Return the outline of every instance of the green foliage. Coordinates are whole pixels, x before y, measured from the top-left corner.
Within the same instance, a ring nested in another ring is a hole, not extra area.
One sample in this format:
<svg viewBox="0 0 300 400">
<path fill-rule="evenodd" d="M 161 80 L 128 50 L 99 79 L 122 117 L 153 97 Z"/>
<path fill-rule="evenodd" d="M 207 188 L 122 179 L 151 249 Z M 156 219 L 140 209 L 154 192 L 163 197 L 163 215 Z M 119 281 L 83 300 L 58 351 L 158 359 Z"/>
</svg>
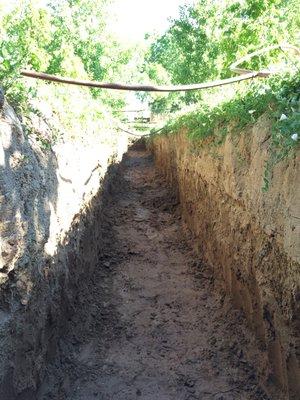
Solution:
<svg viewBox="0 0 300 400">
<path fill-rule="evenodd" d="M 160 38 L 154 38 L 145 59 L 144 69 L 150 77 L 158 82 L 163 78 L 164 83 L 185 84 L 228 78 L 233 75 L 229 68 L 232 63 L 248 54 L 265 47 L 285 42 L 298 45 L 300 37 L 300 4 L 298 0 L 225 0 L 221 2 L 214 0 L 197 0 L 193 6 L 181 7 L 179 19 L 173 20 L 169 29 Z M 229 131 L 239 133 L 247 126 L 255 122 L 261 115 L 266 114 L 272 122 L 268 160 L 265 167 L 264 190 L 268 190 L 274 165 L 283 158 L 288 156 L 299 143 L 300 129 L 300 75 L 289 55 L 278 49 L 254 58 L 240 66 L 242 67 L 257 70 L 272 66 L 284 71 L 281 75 L 275 75 L 268 79 L 237 84 L 228 89 L 224 87 L 197 92 L 188 92 L 184 94 L 171 94 L 165 97 L 152 96 L 152 110 L 158 113 L 183 109 L 183 115 L 168 123 L 161 133 L 170 134 L 186 128 L 190 138 L 197 141 L 197 147 L 207 144 L 214 146 L 223 143 Z M 187 105 L 196 104 L 192 112 L 187 112 Z"/>
<path fill-rule="evenodd" d="M 192 112 L 184 114 L 168 124 L 164 129 L 165 133 L 171 131 L 176 131 L 183 127 L 187 127 L 191 138 L 202 139 L 214 135 L 219 127 L 227 126 L 234 127 L 236 131 L 241 131 L 245 126 L 254 122 L 263 114 L 267 112 L 274 121 L 274 143 L 278 146 L 288 147 L 296 144 L 290 137 L 293 132 L 299 132 L 300 128 L 300 72 L 295 74 L 277 75 L 263 81 L 253 82 L 251 86 L 243 90 L 237 92 L 233 99 L 224 102 L 216 106 L 209 106 L 202 103 Z"/>
<path fill-rule="evenodd" d="M 113 109 L 123 107 L 125 102 L 123 93 L 103 91 L 94 89 L 72 88 L 68 86 L 58 86 L 39 81 L 22 78 L 19 74 L 20 70 L 25 68 L 53 74 L 73 77 L 84 79 L 113 81 L 122 78 L 126 79 L 133 72 L 127 65 L 134 49 L 121 47 L 119 43 L 110 34 L 107 15 L 107 10 L 110 0 L 100 0 L 96 2 L 91 0 L 49 0 L 48 2 L 35 0 L 19 0 L 9 13 L 2 13 L 0 8 L 0 27 L 2 38 L 0 45 L 0 85 L 4 88 L 7 99 L 22 116 L 30 132 L 34 130 L 28 118 L 34 114 L 45 104 L 51 105 L 53 112 L 58 115 L 61 125 L 60 130 L 77 129 L 80 133 L 92 130 L 91 125 L 95 125 L 97 121 L 111 118 Z M 52 139 L 57 140 L 56 128 L 52 127 Z"/>
<path fill-rule="evenodd" d="M 197 141 L 197 146 L 207 143 L 208 137 L 210 145 L 221 145 L 229 132 L 239 134 L 245 127 L 254 123 L 258 118 L 264 114 L 270 118 L 272 125 L 270 137 L 269 158 L 265 165 L 264 190 L 268 190 L 272 175 L 272 171 L 275 164 L 292 153 L 299 144 L 300 134 L 300 72 L 292 74 L 277 75 L 265 80 L 256 82 L 242 90 L 237 90 L 234 97 L 217 105 L 208 105 L 201 102 L 194 111 L 186 113 L 171 121 L 164 128 L 159 134 L 173 134 L 186 127 L 190 139 Z"/>
<path fill-rule="evenodd" d="M 172 84 L 184 84 L 208 81 L 220 78 L 226 78 L 232 75 L 229 68 L 234 61 L 258 49 L 283 42 L 298 43 L 300 26 L 300 4 L 298 0 L 246 0 L 242 1 L 228 0 L 221 1 L 211 0 L 198 0 L 194 6 L 182 7 L 179 19 L 173 21 L 170 27 L 164 35 L 154 40 L 146 57 L 144 68 L 150 76 L 154 65 L 157 70 L 157 64 L 165 70 Z M 253 58 L 246 66 L 252 69 L 259 69 L 267 67 L 271 63 L 276 63 L 285 61 L 282 51 L 274 51 L 268 54 Z M 202 92 L 188 92 L 183 96 L 173 96 L 154 107 L 162 111 L 175 101 L 184 104 L 190 104 L 201 100 Z M 154 106 L 156 101 L 154 96 L 153 100 Z"/>
<path fill-rule="evenodd" d="M 44 2 L 38 3 L 34 0 L 20 1 L 8 15 L 2 16 L 1 24 L 2 28 L 2 40 L 0 44 L 0 81 L 6 92 L 8 99 L 20 108 L 25 110 L 26 104 L 21 102 L 30 94 L 23 78 L 19 77 L 20 68 L 31 68 L 38 71 L 87 79 L 99 80 L 114 79 L 124 71 L 133 50 L 122 48 L 111 36 L 107 26 L 106 7 L 109 1 L 105 0 L 98 1 L 96 6 L 93 0 L 65 0 L 58 2 L 53 0 L 46 6 Z M 120 105 L 121 97 L 114 93 L 103 95 L 102 91 L 91 91 L 93 97 L 99 98 L 110 106 Z M 32 80 L 31 86 L 35 86 Z"/>
</svg>

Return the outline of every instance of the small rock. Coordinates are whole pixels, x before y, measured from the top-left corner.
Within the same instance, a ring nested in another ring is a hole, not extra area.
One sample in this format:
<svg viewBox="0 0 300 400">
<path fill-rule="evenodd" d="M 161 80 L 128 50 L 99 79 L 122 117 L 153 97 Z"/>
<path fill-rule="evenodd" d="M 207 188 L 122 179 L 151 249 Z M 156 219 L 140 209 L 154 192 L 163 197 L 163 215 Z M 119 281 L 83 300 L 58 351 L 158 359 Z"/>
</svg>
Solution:
<svg viewBox="0 0 300 400">
<path fill-rule="evenodd" d="M 215 345 L 217 341 L 215 337 L 212 337 L 210 340 L 210 344 L 213 345 Z"/>
<path fill-rule="evenodd" d="M 189 378 L 188 377 L 184 383 L 184 385 L 190 388 L 193 388 L 195 384 L 195 381 L 193 379 Z"/>
<path fill-rule="evenodd" d="M 28 298 L 22 298 L 20 301 L 22 305 L 26 306 L 28 303 Z"/>
</svg>

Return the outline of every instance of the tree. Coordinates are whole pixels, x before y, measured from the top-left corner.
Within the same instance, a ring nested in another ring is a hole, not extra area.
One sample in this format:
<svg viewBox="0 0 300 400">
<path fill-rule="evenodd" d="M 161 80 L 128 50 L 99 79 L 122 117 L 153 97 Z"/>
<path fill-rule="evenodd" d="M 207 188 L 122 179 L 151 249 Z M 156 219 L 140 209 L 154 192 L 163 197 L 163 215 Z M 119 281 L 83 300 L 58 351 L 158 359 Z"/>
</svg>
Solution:
<svg viewBox="0 0 300 400">
<path fill-rule="evenodd" d="M 246 0 L 242 1 L 226 0 L 222 1 L 210 0 L 198 0 L 195 5 L 181 8 L 179 18 L 173 21 L 166 33 L 153 42 L 145 59 L 145 68 L 151 76 L 154 67 L 157 71 L 159 66 L 165 70 L 164 76 L 169 76 L 170 81 L 175 84 L 183 84 L 200 82 L 222 78 L 231 77 L 230 65 L 236 60 L 258 48 L 289 41 L 296 44 L 299 39 L 300 19 L 300 3 L 296 0 Z M 258 69 L 265 67 L 271 62 L 278 60 L 282 55 L 279 50 L 261 57 L 253 58 L 247 67 Z M 201 97 L 201 93 L 189 93 L 180 97 L 183 102 L 187 104 L 198 101 Z M 173 95 L 169 97 L 171 104 L 174 99 Z"/>
</svg>

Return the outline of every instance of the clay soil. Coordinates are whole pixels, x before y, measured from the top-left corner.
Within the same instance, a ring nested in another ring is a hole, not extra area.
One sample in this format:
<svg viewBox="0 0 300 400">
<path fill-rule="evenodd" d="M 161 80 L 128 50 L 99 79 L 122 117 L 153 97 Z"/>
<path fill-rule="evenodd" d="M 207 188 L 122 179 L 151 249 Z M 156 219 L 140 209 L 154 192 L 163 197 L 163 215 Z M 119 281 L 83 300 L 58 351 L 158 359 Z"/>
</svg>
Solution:
<svg viewBox="0 0 300 400">
<path fill-rule="evenodd" d="M 140 145 L 136 145 L 128 152 L 119 168 L 119 172 L 103 212 L 104 247 L 92 276 L 83 281 L 80 290 L 77 294 L 74 314 L 66 323 L 66 329 L 59 343 L 59 356 L 49 368 L 47 378 L 41 387 L 38 398 L 42 400 L 135 400 L 231 400 L 270 399 L 261 386 L 256 366 L 261 356 L 254 339 L 247 329 L 243 314 L 232 307 L 230 300 L 218 290 L 218 285 L 209 268 L 202 263 L 192 250 L 192 242 L 181 223 L 179 206 L 176 197 L 164 183 L 155 170 L 151 155 Z"/>
</svg>

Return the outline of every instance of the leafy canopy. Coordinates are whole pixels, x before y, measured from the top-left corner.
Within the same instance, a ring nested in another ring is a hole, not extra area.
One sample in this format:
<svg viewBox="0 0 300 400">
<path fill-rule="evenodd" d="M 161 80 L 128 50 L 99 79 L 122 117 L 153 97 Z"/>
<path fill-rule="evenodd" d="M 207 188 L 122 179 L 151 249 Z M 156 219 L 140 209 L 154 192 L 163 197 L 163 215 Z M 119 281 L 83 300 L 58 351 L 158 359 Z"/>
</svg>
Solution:
<svg viewBox="0 0 300 400">
<path fill-rule="evenodd" d="M 258 49 L 283 42 L 298 43 L 300 38 L 300 2 L 296 0 L 245 0 L 241 1 L 229 0 L 198 0 L 194 6 L 181 7 L 179 19 L 173 20 L 169 29 L 160 37 L 154 40 L 145 59 L 144 68 L 152 79 L 160 82 L 163 76 L 166 83 L 183 84 L 202 82 L 232 76 L 229 67 L 236 60 Z M 154 101 L 154 109 L 162 111 L 167 108 L 179 109 L 181 104 L 189 104 L 198 101 L 201 97 L 201 92 L 190 92 L 185 95 L 169 96 L 168 100 L 159 98 Z M 247 66 L 254 69 L 263 68 L 276 61 L 283 60 L 283 54 L 279 51 L 275 51 L 252 59 Z"/>
</svg>

